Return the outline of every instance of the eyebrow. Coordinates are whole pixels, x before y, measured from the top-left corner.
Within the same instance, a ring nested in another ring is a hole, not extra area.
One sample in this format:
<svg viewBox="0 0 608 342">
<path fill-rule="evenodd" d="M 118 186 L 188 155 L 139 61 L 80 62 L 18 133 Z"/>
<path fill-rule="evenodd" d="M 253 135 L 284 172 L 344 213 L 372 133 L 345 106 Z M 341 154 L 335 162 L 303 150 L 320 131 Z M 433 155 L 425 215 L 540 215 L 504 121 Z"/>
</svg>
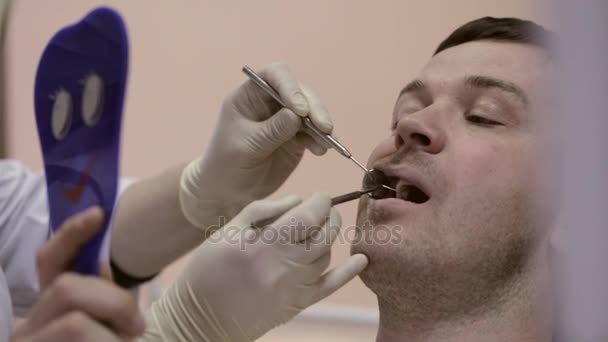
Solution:
<svg viewBox="0 0 608 342">
<path fill-rule="evenodd" d="M 466 77 L 465 84 L 471 87 L 483 89 L 495 88 L 516 96 L 526 108 L 528 106 L 529 100 L 524 90 L 514 83 L 509 81 L 488 76 L 474 75 Z M 404 87 L 399 94 L 399 98 L 406 93 L 414 93 L 428 90 L 427 84 L 420 80 L 413 80 Z"/>
<path fill-rule="evenodd" d="M 526 107 L 528 106 L 529 102 L 528 98 L 524 90 L 512 82 L 505 80 L 487 76 L 482 76 L 474 75 L 466 78 L 465 83 L 470 86 L 483 89 L 495 88 L 508 93 L 515 95 L 522 103 Z"/>
<path fill-rule="evenodd" d="M 405 93 L 410 93 L 422 91 L 427 89 L 427 86 L 423 81 L 419 80 L 413 80 L 404 87 L 399 94 L 399 97 Z"/>
</svg>

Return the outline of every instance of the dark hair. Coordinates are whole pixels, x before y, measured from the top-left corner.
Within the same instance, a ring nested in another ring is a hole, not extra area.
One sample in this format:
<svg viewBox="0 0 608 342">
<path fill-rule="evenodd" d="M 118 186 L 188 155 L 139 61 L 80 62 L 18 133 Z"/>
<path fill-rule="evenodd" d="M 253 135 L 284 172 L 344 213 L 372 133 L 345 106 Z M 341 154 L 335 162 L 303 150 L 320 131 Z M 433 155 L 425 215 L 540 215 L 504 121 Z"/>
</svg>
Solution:
<svg viewBox="0 0 608 342">
<path fill-rule="evenodd" d="M 435 55 L 448 48 L 469 42 L 484 40 L 504 41 L 528 44 L 540 47 L 549 50 L 555 43 L 556 38 L 554 33 L 531 21 L 517 18 L 504 18 L 484 17 L 467 23 L 459 27 L 453 32 L 439 45 L 434 54 Z"/>
</svg>

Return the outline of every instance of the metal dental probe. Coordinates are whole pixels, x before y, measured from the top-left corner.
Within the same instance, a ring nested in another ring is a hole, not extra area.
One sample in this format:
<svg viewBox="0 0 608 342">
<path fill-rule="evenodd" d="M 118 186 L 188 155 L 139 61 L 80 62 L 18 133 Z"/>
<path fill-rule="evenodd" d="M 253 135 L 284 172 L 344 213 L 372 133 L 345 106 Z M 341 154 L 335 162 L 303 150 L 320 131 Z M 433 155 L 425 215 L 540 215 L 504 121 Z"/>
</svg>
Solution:
<svg viewBox="0 0 608 342">
<path fill-rule="evenodd" d="M 330 200 L 332 206 L 357 199 L 366 194 L 373 198 L 383 198 L 387 191 L 396 192 L 396 190 L 386 185 L 387 177 L 379 170 L 373 169 L 369 170 L 364 166 L 339 142 L 334 137 L 319 130 L 308 117 L 302 118 L 305 126 L 315 135 L 329 146 L 335 149 L 338 153 L 354 162 L 360 168 L 365 172 L 368 185 L 374 185 L 365 190 L 361 190 L 352 192 L 335 197 Z M 289 108 L 276 91 L 263 79 L 258 75 L 248 66 L 244 66 L 242 70 L 250 79 L 283 107 Z M 252 227 L 263 227 L 275 221 L 278 217 L 274 217 L 250 223 Z"/>
<path fill-rule="evenodd" d="M 352 161 L 367 174 L 370 171 L 363 165 L 350 153 L 346 147 L 339 142 L 334 137 L 319 130 L 308 117 L 302 119 L 305 126 L 316 135 L 319 139 L 323 140 L 326 144 L 334 149 L 343 156 Z M 242 70 L 251 80 L 275 100 L 285 108 L 289 108 L 276 91 L 263 79 L 258 75 L 248 66 L 244 66 Z"/>
<path fill-rule="evenodd" d="M 331 206 L 333 206 L 358 199 L 365 194 L 374 199 L 386 198 L 389 192 L 396 192 L 395 189 L 385 184 L 388 180 L 386 176 L 379 170 L 371 169 L 366 175 L 364 182 L 367 184 L 367 190 L 358 190 L 331 198 Z M 277 220 L 278 216 L 270 218 L 264 219 L 250 223 L 252 228 L 261 228 L 270 224 Z"/>
<path fill-rule="evenodd" d="M 331 205 L 332 207 L 336 205 L 344 203 L 355 200 L 366 194 L 373 198 L 377 198 L 373 194 L 379 191 L 377 190 L 383 189 L 387 190 L 392 191 L 393 189 L 387 186 L 379 184 L 375 187 L 367 190 L 361 190 L 355 191 L 334 197 L 331 198 Z M 250 226 L 253 228 L 262 228 L 272 223 L 277 220 L 279 216 L 263 219 L 251 223 Z M 378 195 L 381 196 L 380 192 Z"/>
<path fill-rule="evenodd" d="M 382 184 L 380 184 L 373 188 L 366 190 L 361 190 L 348 193 L 331 198 L 331 205 L 333 206 L 347 202 L 357 199 L 366 194 L 372 198 L 376 199 L 384 197 L 387 191 L 394 191 L 394 189 Z M 379 190 L 385 191 L 380 193 Z"/>
</svg>

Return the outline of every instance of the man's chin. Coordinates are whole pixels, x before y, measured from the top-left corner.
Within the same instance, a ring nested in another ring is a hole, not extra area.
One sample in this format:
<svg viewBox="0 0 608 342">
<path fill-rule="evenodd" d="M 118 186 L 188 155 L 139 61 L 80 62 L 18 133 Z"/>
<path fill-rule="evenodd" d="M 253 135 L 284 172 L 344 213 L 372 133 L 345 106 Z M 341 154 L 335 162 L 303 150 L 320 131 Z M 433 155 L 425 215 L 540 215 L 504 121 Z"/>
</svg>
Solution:
<svg viewBox="0 0 608 342">
<path fill-rule="evenodd" d="M 399 254 L 402 247 L 403 239 L 403 228 L 397 225 L 379 224 L 375 224 L 368 220 L 362 220 L 361 215 L 357 221 L 357 228 L 355 238 L 351 244 L 350 251 L 351 255 L 359 253 L 365 254 L 369 260 L 369 265 L 366 270 L 380 266 L 385 259 Z"/>
<path fill-rule="evenodd" d="M 350 250 L 351 255 L 359 253 L 364 254 L 368 257 L 369 263 L 367 267 L 359 274 L 359 277 L 365 285 L 367 287 L 374 293 L 378 295 L 382 294 L 386 285 L 394 283 L 388 275 L 391 274 L 396 275 L 391 269 L 391 264 L 389 255 L 386 254 L 395 252 L 393 251 L 389 252 L 387 246 L 376 244 L 372 241 L 359 240 L 352 243 Z"/>
<path fill-rule="evenodd" d="M 375 247 L 366 244 L 360 241 L 356 241 L 351 244 L 350 251 L 351 255 L 358 254 L 363 254 L 367 256 L 369 262 L 367 267 L 358 275 L 365 285 L 373 291 L 373 285 L 369 282 L 373 279 L 373 275 L 375 269 L 379 266 L 374 254 L 373 249 Z"/>
</svg>

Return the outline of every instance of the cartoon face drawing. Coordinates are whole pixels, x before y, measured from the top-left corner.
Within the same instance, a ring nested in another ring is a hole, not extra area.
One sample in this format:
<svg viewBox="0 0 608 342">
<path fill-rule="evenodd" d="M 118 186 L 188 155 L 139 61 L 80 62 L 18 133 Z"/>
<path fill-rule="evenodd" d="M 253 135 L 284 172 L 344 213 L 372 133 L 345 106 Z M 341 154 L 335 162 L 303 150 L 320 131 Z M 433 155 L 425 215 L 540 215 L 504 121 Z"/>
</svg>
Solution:
<svg viewBox="0 0 608 342">
<path fill-rule="evenodd" d="M 111 219 L 116 198 L 118 182 L 119 148 L 123 106 L 128 70 L 128 42 L 125 24 L 118 13 L 108 8 L 99 8 L 92 11 L 76 24 L 65 27 L 55 34 L 46 46 L 39 63 L 36 76 L 34 98 L 36 122 L 43 159 L 47 188 L 51 231 L 55 232 L 68 217 L 94 205 L 99 206 L 105 211 L 104 227 L 83 249 L 74 264 L 74 271 L 84 274 L 97 274 L 101 246 Z"/>
</svg>

